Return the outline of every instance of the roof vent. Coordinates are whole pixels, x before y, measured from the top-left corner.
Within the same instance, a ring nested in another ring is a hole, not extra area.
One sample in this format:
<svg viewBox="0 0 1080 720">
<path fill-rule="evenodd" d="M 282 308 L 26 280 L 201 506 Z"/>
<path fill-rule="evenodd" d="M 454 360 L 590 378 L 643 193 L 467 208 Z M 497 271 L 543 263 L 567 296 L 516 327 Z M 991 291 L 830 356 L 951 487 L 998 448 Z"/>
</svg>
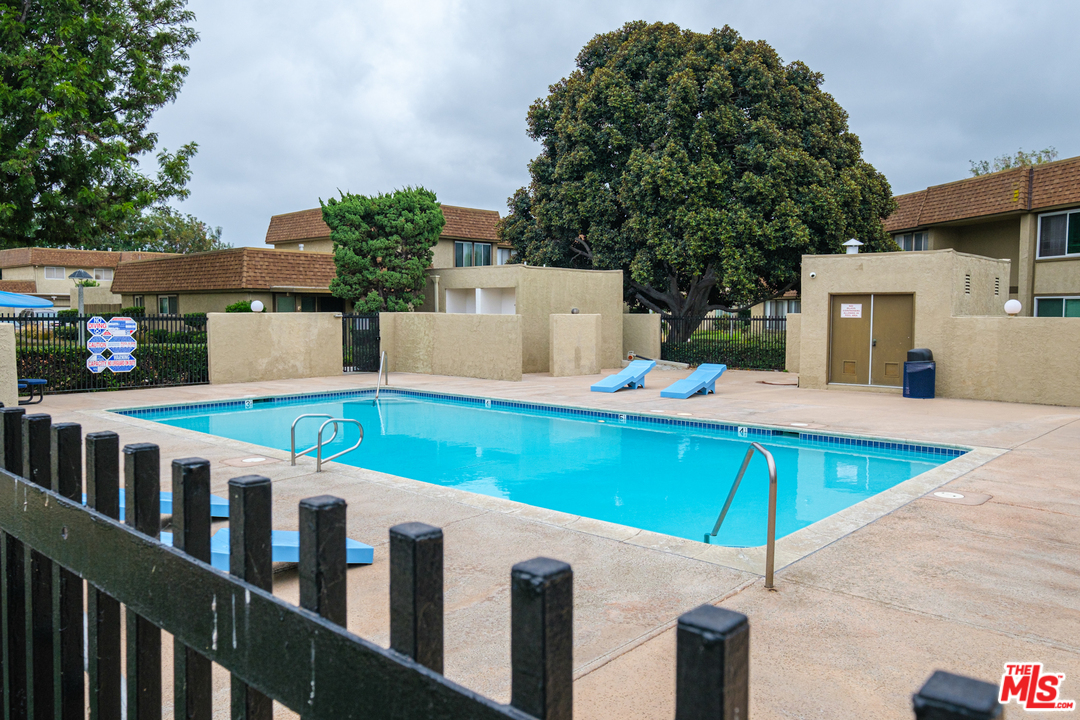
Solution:
<svg viewBox="0 0 1080 720">
<path fill-rule="evenodd" d="M 853 238 L 848 241 L 842 244 L 846 249 L 846 254 L 859 254 L 859 248 L 864 244 L 856 239 Z"/>
</svg>

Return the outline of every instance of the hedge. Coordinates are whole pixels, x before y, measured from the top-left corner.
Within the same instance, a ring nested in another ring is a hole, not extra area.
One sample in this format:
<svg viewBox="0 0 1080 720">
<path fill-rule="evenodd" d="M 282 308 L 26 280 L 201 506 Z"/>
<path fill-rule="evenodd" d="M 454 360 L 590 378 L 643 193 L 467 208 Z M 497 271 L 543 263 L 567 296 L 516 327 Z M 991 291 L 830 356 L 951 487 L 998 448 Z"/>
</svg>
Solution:
<svg viewBox="0 0 1080 720">
<path fill-rule="evenodd" d="M 69 347 L 42 349 L 19 349 L 17 355 L 18 377 L 44 379 L 48 381 L 46 392 L 51 393 L 87 390 L 102 390 L 203 383 L 208 382 L 207 347 L 203 344 L 154 344 L 141 347 L 135 353 L 137 367 L 129 373 L 114 373 L 108 370 L 96 375 L 85 368 L 89 353 L 82 347 Z"/>
</svg>

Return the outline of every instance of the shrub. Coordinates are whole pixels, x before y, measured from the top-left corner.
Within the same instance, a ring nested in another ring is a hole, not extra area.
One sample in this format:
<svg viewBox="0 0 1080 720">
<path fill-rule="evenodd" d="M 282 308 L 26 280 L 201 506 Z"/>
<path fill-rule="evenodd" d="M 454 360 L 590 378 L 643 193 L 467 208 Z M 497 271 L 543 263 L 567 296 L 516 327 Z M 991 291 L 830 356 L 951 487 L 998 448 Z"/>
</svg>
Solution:
<svg viewBox="0 0 1080 720">
<path fill-rule="evenodd" d="M 207 321 L 207 317 L 206 313 L 190 313 L 183 315 L 184 322 L 187 326 L 197 330 L 200 330 L 206 326 Z"/>
<path fill-rule="evenodd" d="M 56 313 L 57 317 L 67 317 L 78 316 L 79 312 L 77 308 L 68 309 L 60 310 Z"/>
<path fill-rule="evenodd" d="M 132 306 L 130 307 L 125 307 L 120 309 L 120 316 L 141 316 L 145 315 L 145 307 L 141 306 Z"/>
<path fill-rule="evenodd" d="M 248 312 L 252 312 L 251 307 L 252 300 L 243 300 L 226 306 L 225 312 L 229 313 Z"/>
</svg>

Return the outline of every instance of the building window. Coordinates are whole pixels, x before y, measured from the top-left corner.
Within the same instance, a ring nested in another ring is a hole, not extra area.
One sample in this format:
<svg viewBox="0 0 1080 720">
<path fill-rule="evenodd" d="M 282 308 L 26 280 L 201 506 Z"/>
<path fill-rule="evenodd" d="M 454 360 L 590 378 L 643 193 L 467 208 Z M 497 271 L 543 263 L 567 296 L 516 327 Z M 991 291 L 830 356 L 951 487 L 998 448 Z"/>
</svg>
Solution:
<svg viewBox="0 0 1080 720">
<path fill-rule="evenodd" d="M 1038 257 L 1042 258 L 1051 257 L 1060 257 L 1070 255 L 1080 255 L 1080 213 L 1076 210 L 1043 215 L 1039 217 L 1039 224 Z"/>
<path fill-rule="evenodd" d="M 45 279 L 66 279 L 66 269 L 63 267 L 45 266 Z"/>
<path fill-rule="evenodd" d="M 1038 297 L 1034 299 L 1036 303 L 1035 312 L 1036 317 L 1080 317 L 1080 297 Z"/>
<path fill-rule="evenodd" d="M 512 250 L 507 248 L 497 248 L 497 257 L 496 261 L 497 265 L 504 265 L 509 263 L 512 255 Z"/>
<path fill-rule="evenodd" d="M 109 268 L 95 268 L 93 273 L 95 281 L 113 281 L 113 269 Z"/>
<path fill-rule="evenodd" d="M 178 297 L 175 295 L 171 295 L 167 296 L 159 296 L 158 300 L 159 310 L 159 314 L 166 315 L 173 315 L 178 314 Z"/>
<path fill-rule="evenodd" d="M 144 296 L 140 295 L 134 295 L 133 298 L 133 306 L 143 308 L 141 307 L 145 307 Z"/>
<path fill-rule="evenodd" d="M 900 234 L 893 237 L 902 250 L 907 251 L 923 251 L 928 249 L 928 232 L 916 232 L 914 233 Z"/>
<path fill-rule="evenodd" d="M 275 296 L 276 308 L 275 307 L 276 312 L 296 312 L 296 300 L 294 296 L 288 295 L 279 295 L 281 294 Z"/>
<path fill-rule="evenodd" d="M 487 266 L 492 264 L 491 243 L 477 243 L 462 241 L 455 241 L 455 267 Z"/>
</svg>

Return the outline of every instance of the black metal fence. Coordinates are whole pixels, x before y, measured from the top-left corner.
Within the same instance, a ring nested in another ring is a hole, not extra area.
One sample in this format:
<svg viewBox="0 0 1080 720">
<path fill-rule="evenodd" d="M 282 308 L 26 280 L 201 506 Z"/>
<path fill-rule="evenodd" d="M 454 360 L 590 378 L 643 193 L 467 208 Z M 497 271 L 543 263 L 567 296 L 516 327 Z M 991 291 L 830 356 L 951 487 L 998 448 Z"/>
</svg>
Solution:
<svg viewBox="0 0 1080 720">
<path fill-rule="evenodd" d="M 13 324 L 15 328 L 17 368 L 19 378 L 46 379 L 45 394 L 165 386 L 203 384 L 209 383 L 206 320 L 205 315 L 154 315 L 133 317 L 138 327 L 133 336 L 138 345 L 132 354 L 137 362 L 135 369 L 125 373 L 117 373 L 107 369 L 99 373 L 91 372 L 86 365 L 91 353 L 85 345 L 91 334 L 85 327 L 91 316 L 61 316 L 41 317 L 1 316 L 0 321 Z M 103 315 L 106 320 L 113 316 Z"/>
<path fill-rule="evenodd" d="M 325 495 L 300 501 L 299 608 L 272 595 L 271 480 L 257 475 L 229 480 L 230 575 L 210 567 L 210 462 L 192 457 L 171 462 L 173 548 L 160 543 L 160 459 L 157 445 L 142 443 L 122 447 L 126 524 L 118 523 L 121 447 L 115 432 L 94 432 L 85 437 L 87 507 L 81 504 L 83 458 L 81 426 L 70 422 L 52 425 L 49 415 L 25 415 L 23 407 L 0 409 L 0 542 L 3 661 L 0 702 L 8 719 L 84 717 L 120 720 L 124 677 L 128 720 L 160 720 L 162 713 L 162 630 L 172 634 L 174 718 L 206 720 L 214 716 L 211 662 L 231 673 L 231 716 L 253 720 L 270 720 L 274 699 L 307 719 L 533 718 L 571 720 L 573 572 L 567 563 L 540 557 L 513 566 L 510 577 L 511 635 L 511 704 L 502 705 L 443 678 L 443 532 L 417 522 L 390 527 L 390 648 L 380 647 L 346 631 L 346 503 Z M 706 604 L 678 618 L 676 659 L 676 718 L 682 720 L 747 718 L 749 696 L 749 622 L 744 615 Z M 996 686 L 938 672 L 914 698 L 916 718 L 992 718 Z M 126 658 L 121 652 L 121 605 L 126 606 Z"/>
<path fill-rule="evenodd" d="M 785 367 L 787 317 L 708 317 L 701 319 L 680 318 L 664 315 L 661 320 L 661 359 L 698 365 L 705 363 L 726 364 L 730 368 L 781 370 Z"/>
<path fill-rule="evenodd" d="M 379 370 L 380 346 L 379 313 L 369 313 L 367 314 L 342 314 L 343 334 L 343 372 L 374 372 Z"/>
</svg>

